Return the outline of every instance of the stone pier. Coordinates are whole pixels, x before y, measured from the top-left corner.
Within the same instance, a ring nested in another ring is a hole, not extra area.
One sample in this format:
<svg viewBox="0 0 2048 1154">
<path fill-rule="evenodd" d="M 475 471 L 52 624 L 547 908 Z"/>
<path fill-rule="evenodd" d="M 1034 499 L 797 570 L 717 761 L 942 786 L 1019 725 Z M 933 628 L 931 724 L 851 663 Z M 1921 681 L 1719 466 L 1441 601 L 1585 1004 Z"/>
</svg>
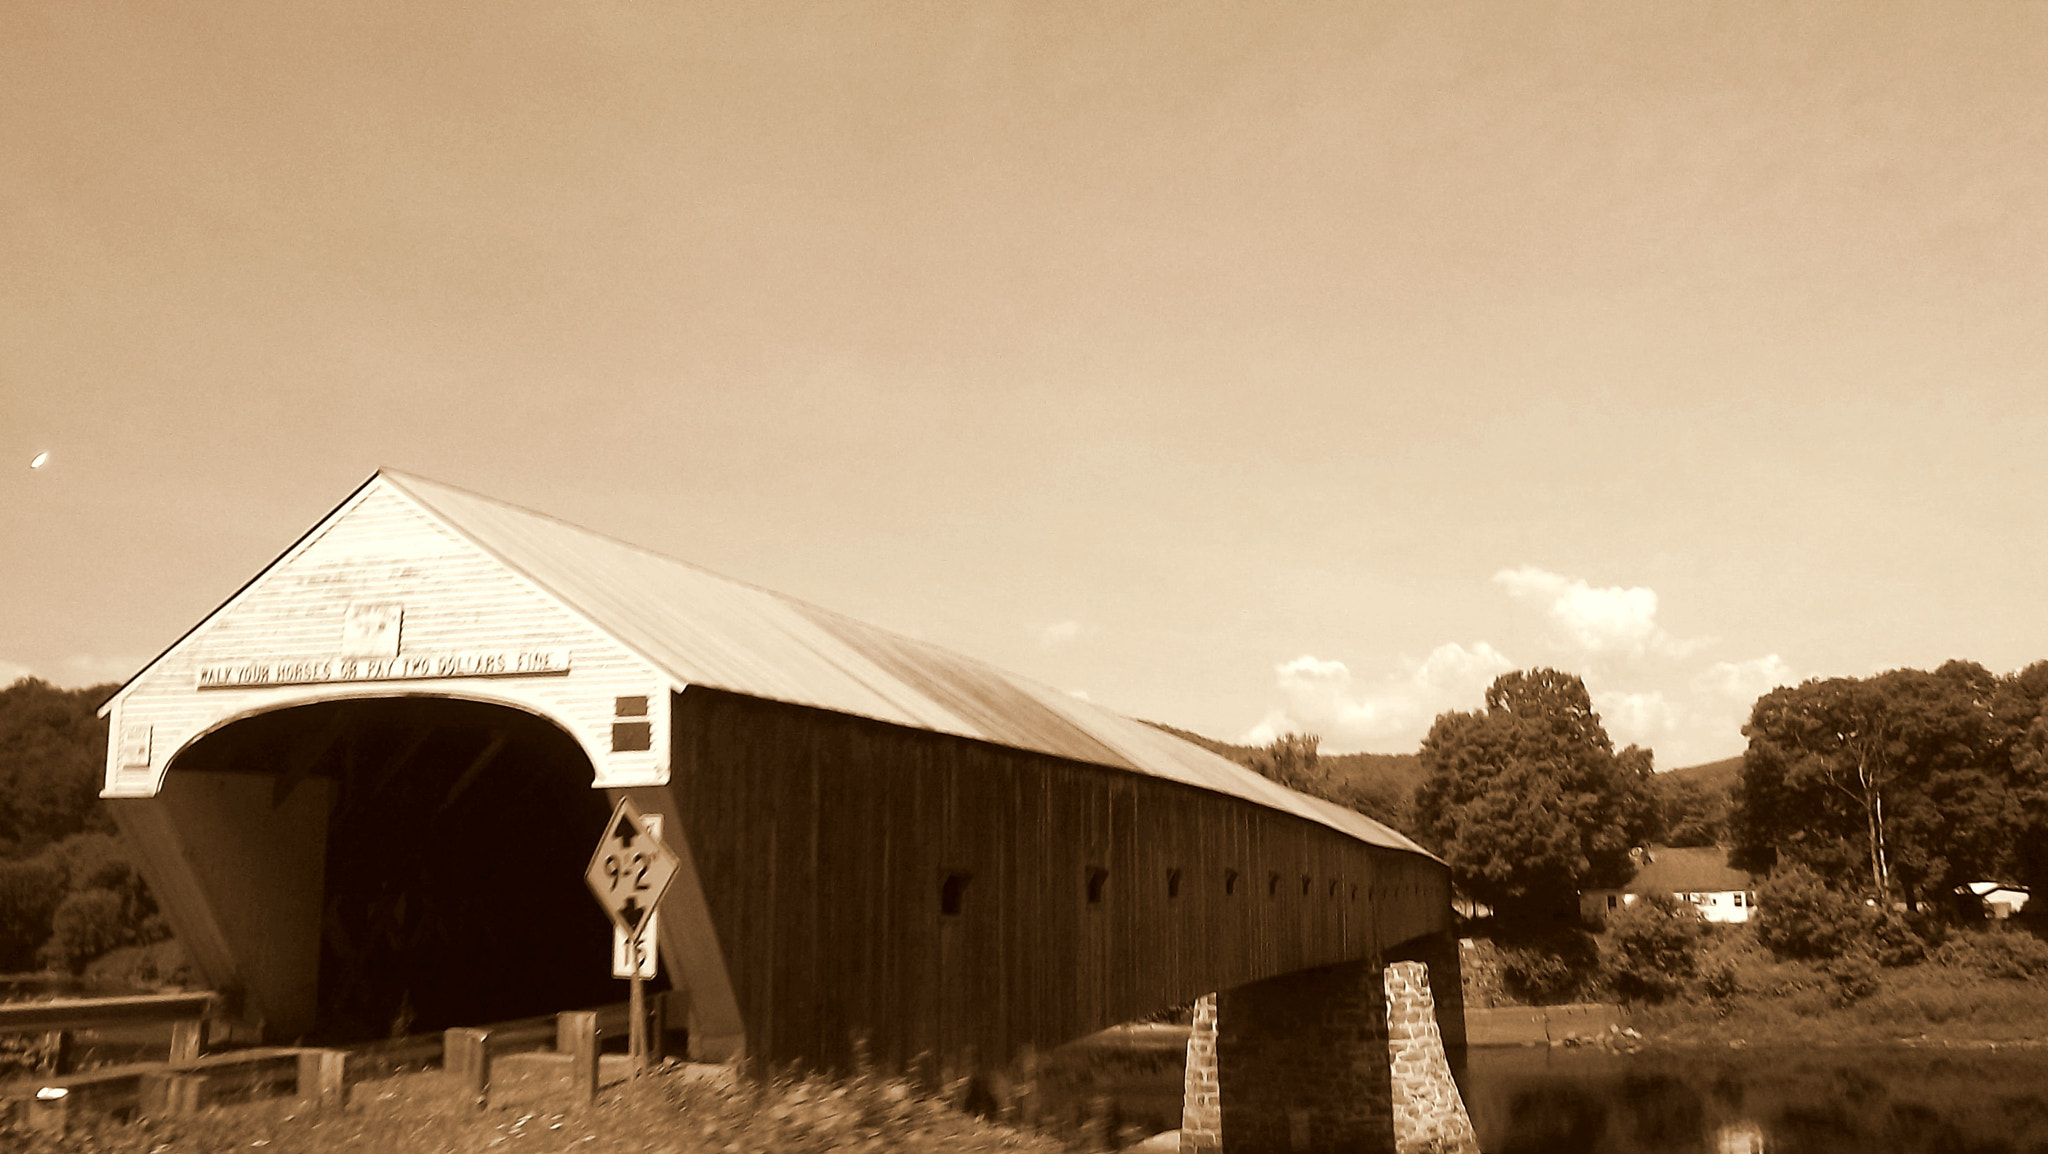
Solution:
<svg viewBox="0 0 2048 1154">
<path fill-rule="evenodd" d="M 1180 1154 L 1294 1154 L 1343 1151 L 1365 1154 L 1477 1154 L 1476 1140 L 1453 1076 L 1430 987 L 1430 969 L 1423 962 L 1359 962 L 1294 972 L 1198 999 L 1187 1055 Z"/>
<path fill-rule="evenodd" d="M 1479 1154 L 1476 1135 L 1448 1061 L 1432 994 L 1428 967 L 1420 961 L 1390 962 L 1384 970 L 1395 1143 L 1396 1154 Z"/>
</svg>

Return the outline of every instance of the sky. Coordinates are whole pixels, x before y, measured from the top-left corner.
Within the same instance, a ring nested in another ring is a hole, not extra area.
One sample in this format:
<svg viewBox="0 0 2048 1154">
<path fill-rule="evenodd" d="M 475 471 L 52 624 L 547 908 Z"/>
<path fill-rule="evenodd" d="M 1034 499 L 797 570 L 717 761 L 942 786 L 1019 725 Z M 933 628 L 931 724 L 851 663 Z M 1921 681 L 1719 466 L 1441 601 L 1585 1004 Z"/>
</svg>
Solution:
<svg viewBox="0 0 2048 1154">
<path fill-rule="evenodd" d="M 1315 731 L 1328 751 L 1412 752 L 1439 711 L 1475 708 L 1498 672 L 1547 665 L 1583 675 L 1610 733 L 1673 767 L 1739 754 L 1749 704 L 1774 684 L 1967 658 L 2003 672 L 2048 656 L 2048 452 L 2048 3 L 1754 3 L 1022 4 L 189 3 L 20 0 L 0 6 L 0 681 L 26 673 L 71 686 L 125 678 L 217 606 L 380 466 L 412 472 L 521 504 L 991 662 L 1126 713 L 1237 741 Z"/>
</svg>

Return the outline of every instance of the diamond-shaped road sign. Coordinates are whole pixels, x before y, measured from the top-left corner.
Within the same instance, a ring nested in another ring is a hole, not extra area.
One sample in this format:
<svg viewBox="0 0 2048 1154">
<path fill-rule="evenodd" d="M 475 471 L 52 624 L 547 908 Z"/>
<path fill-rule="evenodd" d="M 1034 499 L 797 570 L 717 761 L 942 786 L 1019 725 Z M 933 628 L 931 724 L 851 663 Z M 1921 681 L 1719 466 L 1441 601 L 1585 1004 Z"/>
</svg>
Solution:
<svg viewBox="0 0 2048 1154">
<path fill-rule="evenodd" d="M 646 821 L 631 801 L 622 799 L 610 818 L 584 877 L 610 918 L 625 932 L 629 940 L 635 941 L 673 879 L 680 864 L 676 854 L 647 829 Z"/>
</svg>

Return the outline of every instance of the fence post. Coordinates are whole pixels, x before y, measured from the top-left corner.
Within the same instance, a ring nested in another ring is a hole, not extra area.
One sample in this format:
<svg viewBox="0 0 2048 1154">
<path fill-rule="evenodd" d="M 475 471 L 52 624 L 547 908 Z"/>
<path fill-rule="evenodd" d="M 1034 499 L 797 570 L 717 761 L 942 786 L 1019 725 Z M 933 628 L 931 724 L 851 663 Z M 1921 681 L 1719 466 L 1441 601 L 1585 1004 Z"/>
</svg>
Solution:
<svg viewBox="0 0 2048 1154">
<path fill-rule="evenodd" d="M 646 1040 L 646 1060 L 649 1065 L 658 1064 L 665 1058 L 664 1048 L 668 992 L 646 994 L 645 1017 L 643 1035 Z"/>
<path fill-rule="evenodd" d="M 70 1095 L 67 1089 L 55 1087 L 43 1087 L 37 1091 L 28 1104 L 27 1122 L 30 1130 L 61 1137 L 67 1133 L 70 1111 Z"/>
<path fill-rule="evenodd" d="M 487 1104 L 490 1056 L 488 1047 L 489 1031 L 475 1028 L 450 1028 L 444 1032 L 444 1070 L 449 1073 L 459 1093 L 480 1108 Z"/>
<path fill-rule="evenodd" d="M 205 1018 L 173 1022 L 168 1062 L 174 1067 L 192 1064 L 203 1054 L 208 1043 L 208 1023 Z"/>
<path fill-rule="evenodd" d="M 297 1094 L 323 1113 L 345 1109 L 346 1102 L 346 1052 L 326 1049 L 303 1052 L 298 1057 Z"/>
<path fill-rule="evenodd" d="M 49 1032 L 46 1039 L 51 1048 L 51 1075 L 62 1076 L 73 1072 L 74 1060 L 74 1034 L 66 1028 Z"/>
<path fill-rule="evenodd" d="M 598 1082 L 599 1054 L 596 1012 L 590 1011 L 561 1012 L 557 1017 L 557 1051 L 571 1055 L 570 1070 L 570 1085 L 572 1097 L 580 1104 L 589 1104 L 595 1101 Z"/>
</svg>

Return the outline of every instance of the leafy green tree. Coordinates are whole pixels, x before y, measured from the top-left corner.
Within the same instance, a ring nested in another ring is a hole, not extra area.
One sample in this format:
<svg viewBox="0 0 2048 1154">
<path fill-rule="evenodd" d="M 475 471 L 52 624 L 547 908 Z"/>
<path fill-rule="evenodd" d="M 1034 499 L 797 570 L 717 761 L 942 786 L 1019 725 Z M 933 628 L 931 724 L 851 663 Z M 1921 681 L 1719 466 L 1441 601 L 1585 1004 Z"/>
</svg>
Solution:
<svg viewBox="0 0 2048 1154">
<path fill-rule="evenodd" d="M 1648 895 L 1609 915 L 1608 928 L 1612 952 L 1608 967 L 1618 992 L 1656 1002 L 1675 993 L 1696 973 L 1699 950 L 1706 931 L 1703 918 L 1696 906 L 1678 902 L 1668 895 Z"/>
<path fill-rule="evenodd" d="M 28 861 L 0 860 L 0 972 L 14 972 L 34 968 L 38 949 L 51 933 L 53 914 L 65 895 L 65 877 L 62 869 L 46 860 Z"/>
<path fill-rule="evenodd" d="M 1780 867 L 1759 886 L 1757 904 L 1753 920 L 1759 942 L 1784 958 L 1823 959 L 1838 957 L 1862 938 L 1862 907 L 1855 899 L 1829 888 L 1819 875 L 1802 865 L 1790 864 Z"/>
<path fill-rule="evenodd" d="M 112 691 L 112 685 L 78 690 L 62 690 L 34 678 L 22 678 L 0 692 L 0 857 L 29 857 L 56 840 L 88 828 L 109 829 L 111 825 L 96 800 L 104 769 L 105 723 L 95 716 L 96 708 Z"/>
<path fill-rule="evenodd" d="M 1366 815 L 1396 829 L 1407 830 L 1411 824 L 1405 789 L 1357 763 L 1370 761 L 1372 755 L 1340 755 L 1330 759 L 1320 756 L 1318 735 L 1291 733 L 1281 735 L 1268 745 L 1240 752 L 1239 763 L 1283 785 Z M 1346 762 L 1353 763 L 1350 773 L 1343 768 Z"/>
<path fill-rule="evenodd" d="M 1415 798 L 1415 820 L 1423 841 L 1450 863 L 1454 882 L 1464 892 L 1488 904 L 1505 920 L 1555 918 L 1574 910 L 1579 889 L 1624 884 L 1635 869 L 1627 854 L 1654 832 L 1656 808 L 1651 793 L 1651 754 L 1633 746 L 1616 755 L 1580 677 L 1550 669 L 1503 674 L 1488 688 L 1483 712 L 1451 712 L 1438 716 L 1419 753 L 1427 775 Z"/>
<path fill-rule="evenodd" d="M 1318 751 L 1320 736 L 1309 734 L 1288 733 L 1279 736 L 1269 745 L 1251 750 L 1247 764 L 1256 772 L 1292 789 L 1321 797 L 1328 785 L 1327 776 L 1321 769 Z"/>
<path fill-rule="evenodd" d="M 1884 907 L 1900 896 L 1918 901 L 1980 877 L 2009 876 L 2020 869 L 2038 808 L 2030 803 L 2038 778 L 2018 768 L 2040 705 L 2032 695 L 2038 674 L 1998 678 L 1974 663 L 1951 662 L 1934 671 L 1896 670 L 1865 679 L 1833 678 L 1775 690 L 1757 701 L 1744 732 L 1750 739 L 1732 819 L 1735 847 L 1731 863 L 1763 873 L 1781 861 L 1801 863 L 1837 886 L 1859 890 Z"/>
<path fill-rule="evenodd" d="M 1660 838 L 1663 844 L 1676 847 L 1705 847 L 1719 845 L 1726 826 L 1728 798 L 1725 790 L 1711 789 L 1691 780 L 1671 780 L 1668 774 L 1655 779 L 1659 812 Z"/>
<path fill-rule="evenodd" d="M 41 951 L 44 960 L 71 973 L 80 973 L 88 962 L 114 949 L 137 942 L 133 928 L 126 916 L 121 896 L 104 889 L 86 889 L 67 894 L 54 912 L 50 937 Z"/>
</svg>

